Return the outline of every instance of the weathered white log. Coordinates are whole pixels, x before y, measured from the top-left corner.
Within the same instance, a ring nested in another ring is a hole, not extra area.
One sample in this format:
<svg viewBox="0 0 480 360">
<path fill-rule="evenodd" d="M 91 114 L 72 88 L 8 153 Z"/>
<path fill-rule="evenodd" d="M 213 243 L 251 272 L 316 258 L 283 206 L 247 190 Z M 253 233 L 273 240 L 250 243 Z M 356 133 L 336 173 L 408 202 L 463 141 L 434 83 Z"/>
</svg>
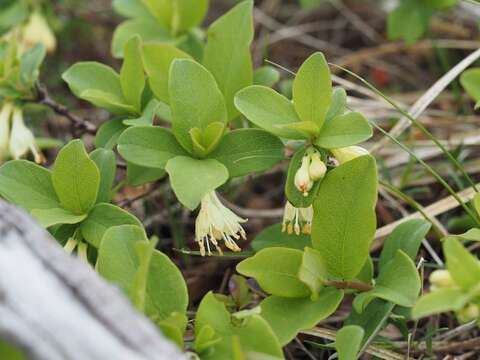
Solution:
<svg viewBox="0 0 480 360">
<path fill-rule="evenodd" d="M 134 309 L 118 289 L 104 282 L 91 267 L 75 257 L 67 255 L 51 236 L 23 211 L 0 200 L 0 337 L 18 346 L 29 359 L 50 360 L 114 360 L 183 359 L 183 355 L 169 340 L 165 339 L 149 321 Z"/>
</svg>

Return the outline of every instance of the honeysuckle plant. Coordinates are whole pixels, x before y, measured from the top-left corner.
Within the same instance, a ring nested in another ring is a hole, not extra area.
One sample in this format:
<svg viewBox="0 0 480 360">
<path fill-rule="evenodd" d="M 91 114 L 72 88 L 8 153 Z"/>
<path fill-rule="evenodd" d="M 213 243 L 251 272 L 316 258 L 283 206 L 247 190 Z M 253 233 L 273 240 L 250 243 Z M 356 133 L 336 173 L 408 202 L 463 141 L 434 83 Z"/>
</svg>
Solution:
<svg viewBox="0 0 480 360">
<path fill-rule="evenodd" d="M 36 97 L 35 83 L 39 75 L 39 69 L 44 59 L 46 51 L 44 45 L 40 43 L 21 53 L 17 42 L 15 38 L 11 37 L 8 41 L 4 40 L 0 42 L 0 127 L 1 131 L 0 138 L 0 160 L 11 158 L 17 159 L 26 155 L 32 153 L 36 162 L 41 164 L 43 157 L 37 145 L 32 131 L 25 125 L 24 116 L 24 107 L 25 103 L 30 101 Z"/>
<path fill-rule="evenodd" d="M 95 132 L 95 149 L 88 154 L 81 139 L 72 140 L 62 148 L 49 169 L 25 160 L 11 160 L 0 167 L 0 196 L 30 212 L 66 249 L 93 265 L 98 273 L 122 289 L 133 305 L 181 348 L 202 359 L 283 358 L 282 348 L 303 331 L 311 328 L 335 312 L 347 297 L 353 308 L 332 344 L 341 360 L 353 360 L 359 357 L 391 318 L 401 325 L 414 318 L 452 309 L 462 322 L 478 318 L 479 295 L 477 289 L 479 263 L 460 243 L 480 239 L 478 229 L 444 240 L 448 268 L 431 274 L 432 292 L 417 300 L 421 287 L 416 261 L 418 251 L 431 226 L 426 220 L 410 220 L 400 225 L 387 237 L 377 262 L 370 257 L 370 248 L 376 233 L 377 173 L 376 160 L 361 144 L 373 135 L 369 122 L 360 112 L 348 111 L 346 90 L 333 87 L 328 64 L 323 54 L 314 52 L 300 67 L 292 83 L 291 99 L 272 89 L 279 80 L 279 73 L 271 67 L 253 68 L 250 50 L 253 34 L 253 0 L 242 1 L 210 25 L 204 35 L 198 29 L 208 7 L 208 0 L 117 0 L 112 3 L 119 13 L 130 18 L 116 29 L 112 45 L 113 54 L 124 59 L 119 71 L 98 62 L 81 62 L 73 65 L 62 75 L 74 95 L 113 115 Z M 168 256 L 155 249 L 159 239 L 148 236 L 139 218 L 111 203 L 114 192 L 124 184 L 136 186 L 166 177 L 181 206 L 198 211 L 194 236 L 201 255 L 223 254 L 223 246 L 235 252 L 242 250 L 241 239 L 248 238 L 244 219 L 226 206 L 220 195 L 232 179 L 266 171 L 285 158 L 285 147 L 295 151 L 289 162 L 285 186 L 286 204 L 282 223 L 265 228 L 252 242 L 253 255 L 242 253 L 246 258 L 238 264 L 228 294 L 206 293 L 195 315 L 187 317 L 188 293 L 182 274 Z M 0 156 L 18 158 L 30 150 L 39 163 L 42 158 L 23 119 L 23 104 L 35 100 L 38 70 L 47 49 L 56 45 L 41 14 L 30 9 L 15 26 L 22 27 L 22 36 L 44 44 L 31 46 L 29 39 L 19 53 L 14 31 L 0 45 Z M 462 75 L 462 85 L 478 103 L 476 68 Z M 445 6 L 453 1 L 424 1 L 414 6 Z M 126 182 L 117 171 L 118 161 L 127 160 Z M 184 341 L 189 320 L 194 320 L 192 341 Z M 254 279 L 263 292 L 252 293 L 249 277 Z M 398 14 L 414 4 L 405 0 Z M 0 23 L 0 29 L 6 34 L 5 24 Z"/>
<path fill-rule="evenodd" d="M 25 125 L 24 116 L 24 106 L 26 102 L 31 101 L 36 98 L 36 91 L 35 84 L 38 80 L 40 67 L 45 59 L 46 51 L 53 52 L 56 46 L 56 38 L 39 9 L 31 9 L 25 1 L 12 1 L 4 10 L 0 11 L 0 68 L 0 161 L 10 158 L 18 159 L 30 153 L 34 156 L 35 162 L 40 163 L 44 160 L 31 130 Z"/>
<path fill-rule="evenodd" d="M 246 235 L 241 225 L 245 220 L 240 218 L 223 205 L 216 195 L 215 190 L 232 178 L 268 169 L 283 158 L 283 143 L 276 137 L 261 129 L 245 129 L 227 130 L 228 114 L 225 98 L 211 73 L 203 66 L 191 59 L 176 59 L 171 64 L 168 84 L 169 102 L 171 110 L 171 129 L 158 126 L 136 126 L 125 130 L 118 140 L 118 152 L 129 162 L 142 166 L 154 167 L 165 170 L 169 176 L 171 186 L 179 201 L 186 207 L 192 210 L 202 205 L 196 223 L 196 238 L 202 254 L 211 253 L 211 246 L 219 250 L 218 242 L 222 241 L 230 249 L 236 251 L 241 250 L 234 241 Z"/>
<path fill-rule="evenodd" d="M 81 140 L 73 140 L 61 149 L 51 170 L 45 168 L 25 160 L 11 160 L 0 167 L 0 194 L 11 202 L 29 211 L 40 224 L 51 231 L 53 235 L 59 234 L 59 240 L 65 243 L 66 248 L 70 253 L 77 247 L 80 254 L 86 259 L 87 244 L 98 249 L 104 233 L 108 228 L 117 225 L 131 224 L 143 226 L 136 217 L 114 205 L 110 204 L 112 187 L 115 178 L 116 168 L 115 154 L 110 150 L 98 149 L 88 155 Z"/>
<path fill-rule="evenodd" d="M 327 173 L 327 166 L 330 156 L 335 156 L 341 163 L 367 153 L 365 149 L 353 146 L 368 139 L 372 134 L 372 129 L 365 117 L 359 112 L 346 112 L 346 92 L 340 88 L 333 90 L 329 67 L 322 53 L 315 53 L 304 62 L 298 71 L 293 82 L 292 101 L 267 86 L 255 85 L 244 88 L 237 93 L 234 100 L 237 108 L 252 123 L 281 138 L 289 140 L 299 140 L 304 143 L 295 153 L 290 162 L 285 188 L 285 192 L 288 202 L 284 218 L 285 229 L 291 232 L 290 224 L 297 228 L 302 227 L 307 233 L 310 228 L 312 210 L 310 208 L 316 197 L 323 179 Z M 292 206 L 305 210 L 292 210 Z"/>
<path fill-rule="evenodd" d="M 125 43 L 134 35 L 139 35 L 145 42 L 161 42 L 172 43 L 184 49 L 200 58 L 203 50 L 203 34 L 198 27 L 203 21 L 209 6 L 209 0 L 114 0 L 112 4 L 115 11 L 121 15 L 130 18 L 118 26 L 114 34 L 111 47 L 112 53 L 115 57 L 122 57 Z"/>
</svg>

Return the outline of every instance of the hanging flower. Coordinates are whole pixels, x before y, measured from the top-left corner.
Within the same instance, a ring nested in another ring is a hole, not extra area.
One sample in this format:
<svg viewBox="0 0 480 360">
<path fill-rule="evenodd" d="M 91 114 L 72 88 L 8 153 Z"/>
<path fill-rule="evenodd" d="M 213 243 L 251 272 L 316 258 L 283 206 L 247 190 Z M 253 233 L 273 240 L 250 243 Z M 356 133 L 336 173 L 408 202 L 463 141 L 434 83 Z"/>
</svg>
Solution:
<svg viewBox="0 0 480 360">
<path fill-rule="evenodd" d="M 286 232 L 289 234 L 295 233 L 296 235 L 300 235 L 300 233 L 309 234 L 311 233 L 311 227 L 313 216 L 313 207 L 311 206 L 304 208 L 298 208 L 294 207 L 291 203 L 287 201 L 284 209 L 284 213 L 282 225 L 282 232 Z"/>
<path fill-rule="evenodd" d="M 35 12 L 30 15 L 29 20 L 25 26 L 23 34 L 23 45 L 27 48 L 33 47 L 36 43 L 42 43 L 46 48 L 48 52 L 53 52 L 56 48 L 56 39 L 45 18 L 39 12 Z"/>
<path fill-rule="evenodd" d="M 320 154 L 316 151 L 310 155 L 311 161 L 309 167 L 309 173 L 310 177 L 313 181 L 317 181 L 325 176 L 326 172 L 327 172 L 327 168 L 324 162 L 320 159 Z"/>
<path fill-rule="evenodd" d="M 321 160 L 319 152 L 312 148 L 308 148 L 305 153 L 302 159 L 302 163 L 300 167 L 295 174 L 294 183 L 295 187 L 306 197 L 313 186 L 314 182 L 324 177 L 327 171 L 327 168 L 324 162 Z"/>
<path fill-rule="evenodd" d="M 331 151 L 333 155 L 338 161 L 341 165 L 342 164 L 349 161 L 361 156 L 369 154 L 368 150 L 365 149 L 359 146 L 350 146 L 348 147 L 340 148 L 336 149 L 332 149 Z"/>
<path fill-rule="evenodd" d="M 12 123 L 12 127 L 10 141 L 10 154 L 14 159 L 18 159 L 28 153 L 30 150 L 34 156 L 34 158 L 36 163 L 41 163 L 45 161 L 44 157 L 36 145 L 34 137 L 31 131 L 25 126 L 23 118 L 23 112 L 21 108 L 15 107 L 13 111 Z"/>
<path fill-rule="evenodd" d="M 211 244 L 221 254 L 223 254 L 218 242 L 223 240 L 226 247 L 232 251 L 242 251 L 235 241 L 241 238 L 246 240 L 246 234 L 241 224 L 246 222 L 246 219 L 242 219 L 221 203 L 214 191 L 206 193 L 201 202 L 201 208 L 196 220 L 195 240 L 199 245 L 202 257 L 207 253 L 211 256 Z"/>
<path fill-rule="evenodd" d="M 2 107 L 0 114 L 0 160 L 3 160 L 7 155 L 9 148 L 10 126 L 10 120 L 13 109 L 13 105 L 9 102 L 5 102 Z"/>
</svg>

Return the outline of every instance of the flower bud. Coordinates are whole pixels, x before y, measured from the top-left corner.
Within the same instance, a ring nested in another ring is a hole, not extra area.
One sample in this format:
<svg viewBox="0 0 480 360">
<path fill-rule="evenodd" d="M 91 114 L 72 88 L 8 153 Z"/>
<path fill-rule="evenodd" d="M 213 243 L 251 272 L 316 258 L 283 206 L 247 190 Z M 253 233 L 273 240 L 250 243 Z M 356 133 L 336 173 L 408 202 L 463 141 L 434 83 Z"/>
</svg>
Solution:
<svg viewBox="0 0 480 360">
<path fill-rule="evenodd" d="M 314 181 L 316 181 L 324 177 L 325 174 L 327 170 L 327 168 L 325 164 L 320 158 L 320 156 L 318 152 L 316 152 L 311 155 L 311 161 L 309 167 L 309 172 L 310 178 Z"/>
<path fill-rule="evenodd" d="M 465 323 L 476 319 L 480 316 L 480 311 L 478 306 L 474 304 L 470 304 L 466 306 L 461 310 L 457 312 L 457 317 L 458 319 L 461 323 Z"/>
<path fill-rule="evenodd" d="M 367 155 L 369 154 L 368 150 L 365 149 L 359 146 L 350 146 L 348 147 L 333 149 L 331 151 L 334 156 L 338 161 L 341 165 L 342 164 L 349 161 L 354 159 L 360 156 Z"/>
<path fill-rule="evenodd" d="M 435 270 L 435 271 L 431 273 L 429 279 L 430 283 L 433 288 L 444 288 L 456 286 L 448 270 Z"/>
<path fill-rule="evenodd" d="M 295 174 L 294 183 L 297 189 L 305 195 L 303 196 L 308 196 L 308 191 L 313 187 L 313 182 L 310 177 L 309 172 L 309 165 L 310 159 L 308 155 L 305 155 L 302 160 L 302 164 Z"/>
<path fill-rule="evenodd" d="M 38 149 L 36 145 L 34 137 L 32 133 L 25 125 L 23 119 L 23 114 L 22 109 L 18 108 L 13 109 L 12 126 L 10 141 L 10 154 L 14 159 L 18 159 L 26 154 L 30 150 L 34 156 L 35 162 L 42 163 L 44 160 L 43 156 Z"/>
<path fill-rule="evenodd" d="M 10 126 L 10 118 L 13 110 L 13 106 L 10 102 L 5 102 L 0 112 L 0 160 L 2 160 L 6 157 L 8 150 L 9 146 Z"/>
<path fill-rule="evenodd" d="M 30 15 L 30 17 L 24 29 L 23 36 L 23 43 L 27 49 L 31 47 L 38 43 L 42 43 L 46 48 L 48 52 L 53 52 L 56 48 L 56 39 L 53 33 L 45 19 L 40 13 L 35 12 Z"/>
</svg>

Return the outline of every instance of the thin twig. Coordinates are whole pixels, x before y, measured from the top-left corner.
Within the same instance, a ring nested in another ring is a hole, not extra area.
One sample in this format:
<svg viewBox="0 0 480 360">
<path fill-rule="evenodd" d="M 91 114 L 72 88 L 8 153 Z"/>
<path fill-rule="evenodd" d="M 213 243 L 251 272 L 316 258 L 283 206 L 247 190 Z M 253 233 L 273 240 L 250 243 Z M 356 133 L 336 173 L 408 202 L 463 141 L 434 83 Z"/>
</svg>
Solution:
<svg viewBox="0 0 480 360">
<path fill-rule="evenodd" d="M 55 113 L 64 117 L 71 121 L 75 128 L 81 130 L 85 131 L 86 133 L 95 134 L 97 129 L 95 125 L 89 121 L 81 118 L 70 111 L 67 107 L 62 104 L 57 103 L 56 101 L 51 98 L 45 86 L 37 84 L 36 91 L 37 89 L 37 97 L 35 101 L 48 107 L 54 111 Z"/>
</svg>

